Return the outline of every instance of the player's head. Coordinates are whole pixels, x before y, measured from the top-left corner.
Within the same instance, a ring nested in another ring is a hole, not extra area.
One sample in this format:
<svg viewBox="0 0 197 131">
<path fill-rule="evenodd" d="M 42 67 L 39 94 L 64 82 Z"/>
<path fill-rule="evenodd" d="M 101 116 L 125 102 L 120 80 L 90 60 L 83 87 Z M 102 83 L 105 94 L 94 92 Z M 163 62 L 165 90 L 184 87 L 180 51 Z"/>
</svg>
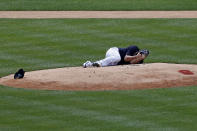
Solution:
<svg viewBox="0 0 197 131">
<path fill-rule="evenodd" d="M 149 50 L 145 49 L 141 50 L 138 52 L 142 55 L 145 55 L 146 58 L 149 54 Z"/>
</svg>

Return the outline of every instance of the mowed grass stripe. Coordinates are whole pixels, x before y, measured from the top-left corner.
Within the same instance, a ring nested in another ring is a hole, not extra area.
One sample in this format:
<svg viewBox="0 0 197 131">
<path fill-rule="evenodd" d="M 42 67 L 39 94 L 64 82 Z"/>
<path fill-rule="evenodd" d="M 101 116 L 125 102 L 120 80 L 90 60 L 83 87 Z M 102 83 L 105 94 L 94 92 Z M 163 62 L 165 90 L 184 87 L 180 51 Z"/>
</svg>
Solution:
<svg viewBox="0 0 197 131">
<path fill-rule="evenodd" d="M 87 1 L 81 0 L 73 0 L 75 1 L 67 0 L 58 0 L 54 1 L 48 0 L 43 1 L 37 0 L 19 0 L 15 1 L 11 0 L 7 0 L 5 1 L 1 1 L 0 4 L 0 10 L 47 10 L 45 11 L 52 10 L 58 11 L 65 10 L 75 10 L 73 11 L 80 10 L 130 10 L 196 10 L 197 8 L 197 4 L 196 0 L 168 0 L 140 0 L 106 0 L 85 0 Z"/>
</svg>

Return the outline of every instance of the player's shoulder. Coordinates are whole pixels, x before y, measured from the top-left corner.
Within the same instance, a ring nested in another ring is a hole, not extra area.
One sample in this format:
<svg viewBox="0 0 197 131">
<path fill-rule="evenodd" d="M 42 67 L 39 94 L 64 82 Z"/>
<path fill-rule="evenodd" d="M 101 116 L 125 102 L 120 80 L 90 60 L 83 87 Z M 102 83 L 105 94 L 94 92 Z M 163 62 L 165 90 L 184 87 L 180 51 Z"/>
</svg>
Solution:
<svg viewBox="0 0 197 131">
<path fill-rule="evenodd" d="M 131 49 L 135 49 L 139 50 L 138 46 L 134 45 L 130 45 L 130 46 L 126 48 Z"/>
</svg>

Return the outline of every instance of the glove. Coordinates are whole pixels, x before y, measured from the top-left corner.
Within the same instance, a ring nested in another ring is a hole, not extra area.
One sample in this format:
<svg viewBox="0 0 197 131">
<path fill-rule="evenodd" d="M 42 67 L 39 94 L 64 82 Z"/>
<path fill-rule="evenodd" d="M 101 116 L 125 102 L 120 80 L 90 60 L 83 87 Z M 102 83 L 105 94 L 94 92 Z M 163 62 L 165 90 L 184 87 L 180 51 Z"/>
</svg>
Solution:
<svg viewBox="0 0 197 131">
<path fill-rule="evenodd" d="M 147 50 L 141 50 L 138 52 L 142 55 L 145 55 L 147 57 L 149 55 L 149 51 Z"/>
</svg>

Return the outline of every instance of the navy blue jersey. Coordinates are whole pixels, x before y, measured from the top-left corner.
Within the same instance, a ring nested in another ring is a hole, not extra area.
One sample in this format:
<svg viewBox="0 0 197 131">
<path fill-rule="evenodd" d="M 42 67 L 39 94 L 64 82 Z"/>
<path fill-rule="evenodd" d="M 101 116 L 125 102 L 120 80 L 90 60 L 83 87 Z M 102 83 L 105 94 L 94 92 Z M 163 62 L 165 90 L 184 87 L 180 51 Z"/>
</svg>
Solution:
<svg viewBox="0 0 197 131">
<path fill-rule="evenodd" d="M 126 62 L 124 61 L 124 57 L 127 55 L 132 56 L 136 55 L 139 51 L 140 49 L 136 46 L 130 46 L 126 48 L 119 48 L 118 47 L 121 58 L 121 61 L 117 64 L 120 65 L 130 64 L 130 62 Z M 139 64 L 143 63 L 143 60 L 139 62 Z"/>
</svg>

